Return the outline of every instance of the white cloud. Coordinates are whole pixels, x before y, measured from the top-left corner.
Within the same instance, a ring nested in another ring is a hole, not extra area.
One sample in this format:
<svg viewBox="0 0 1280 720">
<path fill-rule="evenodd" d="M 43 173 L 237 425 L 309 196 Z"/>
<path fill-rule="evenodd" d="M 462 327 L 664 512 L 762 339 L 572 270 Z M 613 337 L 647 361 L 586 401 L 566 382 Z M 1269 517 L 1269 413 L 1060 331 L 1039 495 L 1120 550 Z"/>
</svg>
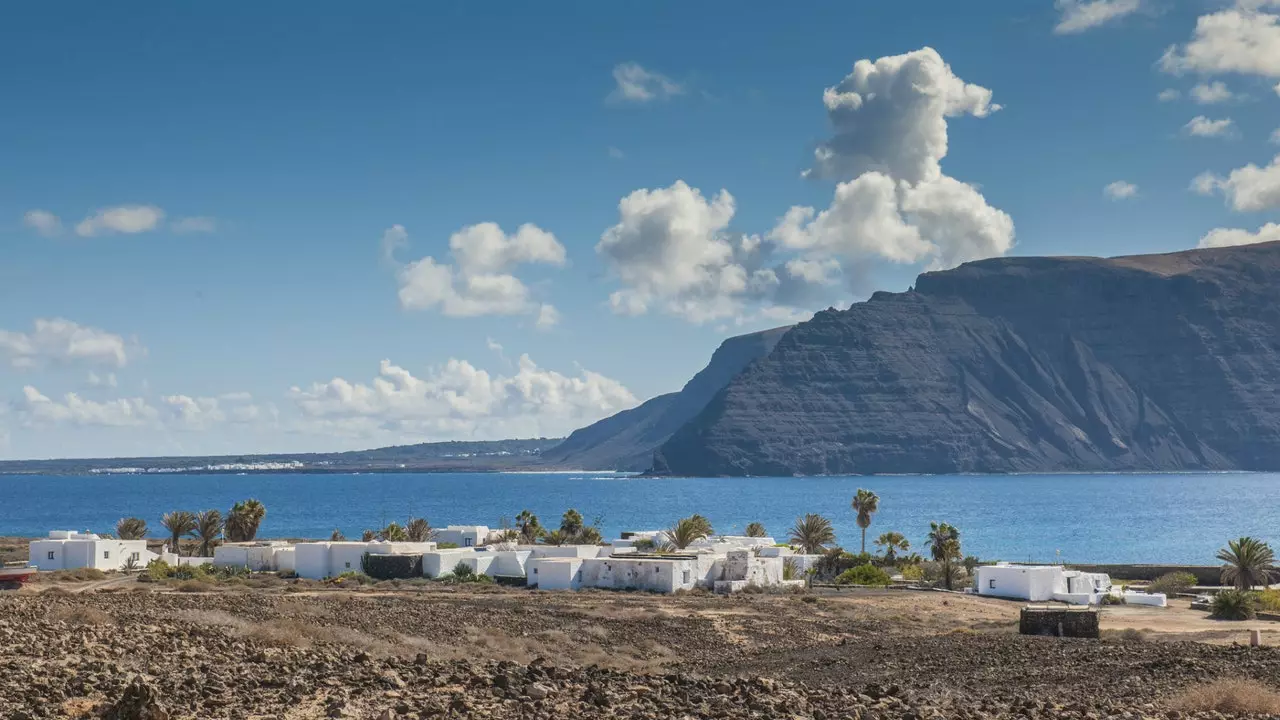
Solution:
<svg viewBox="0 0 1280 720">
<path fill-rule="evenodd" d="M 1137 195 L 1138 187 L 1134 184 L 1121 180 L 1117 180 L 1104 187 L 1104 194 L 1109 198 L 1113 200 L 1119 200 L 1131 198 Z"/>
<path fill-rule="evenodd" d="M 1207 83 L 1200 83 L 1193 87 L 1190 93 L 1195 102 L 1199 104 L 1213 104 L 1223 102 L 1231 99 L 1235 96 L 1230 89 L 1222 81 L 1214 81 Z"/>
<path fill-rule="evenodd" d="M 40 209 L 31 209 L 24 214 L 24 224 L 33 229 L 43 237 L 54 237 L 60 234 L 62 230 L 62 225 L 58 216 L 51 212 Z"/>
<path fill-rule="evenodd" d="M 729 229 L 737 206 L 727 189 L 708 197 L 680 180 L 666 188 L 636 190 L 619 202 L 619 222 L 604 232 L 596 249 L 623 285 L 608 298 L 615 313 L 637 315 L 657 309 L 698 323 L 732 317 L 734 322 L 804 314 L 796 309 L 832 299 L 845 280 L 859 277 L 866 262 L 926 263 L 932 268 L 1005 253 L 1013 246 L 1014 230 L 1010 216 L 990 206 L 975 187 L 944 175 L 940 163 L 948 148 L 947 118 L 965 114 L 984 117 L 997 110 L 990 90 L 962 81 L 933 49 L 926 48 L 903 55 L 856 62 L 851 74 L 823 94 L 834 136 L 819 146 L 807 177 L 839 179 L 830 208 L 792 207 L 766 236 L 740 233 Z"/>
<path fill-rule="evenodd" d="M 218 400 L 214 398 L 195 398 L 184 395 L 168 395 L 161 398 L 176 425 L 184 429 L 205 429 L 225 421 L 226 416 L 219 406 Z"/>
<path fill-rule="evenodd" d="M 1169 102 L 1177 100 L 1181 97 L 1180 90 L 1170 88 L 1161 91 L 1157 96 L 1157 99 L 1162 102 Z"/>
<path fill-rule="evenodd" d="M 619 382 L 581 368 L 575 377 L 540 368 L 526 355 L 519 356 L 517 373 L 509 376 L 495 375 L 454 358 L 420 378 L 386 360 L 381 361 L 379 375 L 367 384 L 338 378 L 303 389 L 295 386 L 289 394 L 306 419 L 326 423 L 329 428 L 351 434 L 374 435 L 383 432 L 437 439 L 467 437 L 478 439 L 521 436 L 560 436 L 584 424 L 635 405 L 638 400 Z"/>
<path fill-rule="evenodd" d="M 1280 18 L 1272 14 L 1257 12 L 1249 7 L 1237 7 L 1198 17 L 1192 40 L 1182 45 L 1168 48 L 1161 59 L 1161 68 L 1169 73 L 1195 72 L 1206 74 L 1232 73 L 1249 74 L 1275 78 L 1280 76 Z M 1256 8 L 1263 3 L 1251 3 Z"/>
<path fill-rule="evenodd" d="M 1001 107 L 991 103 L 992 91 L 959 79 L 936 51 L 927 47 L 906 54 L 856 62 L 851 74 L 824 92 L 823 100 L 834 132 L 833 137 L 819 145 L 807 176 L 837 179 L 854 177 L 868 171 L 879 171 L 912 184 L 941 176 L 940 161 L 948 153 L 947 118 L 967 114 L 983 118 Z"/>
<path fill-rule="evenodd" d="M 535 324 L 538 329 L 548 329 L 558 324 L 560 320 L 561 316 L 559 312 L 554 306 L 545 303 L 540 306 Z"/>
<path fill-rule="evenodd" d="M 1280 241 L 1280 224 L 1268 223 L 1255 232 L 1239 229 L 1216 228 L 1208 232 L 1199 242 L 1199 247 L 1204 248 L 1234 246 L 1276 241 Z"/>
<path fill-rule="evenodd" d="M 1185 125 L 1183 129 L 1188 135 L 1199 137 L 1222 137 L 1231 133 L 1234 127 L 1234 121 L 1230 118 L 1213 120 L 1203 116 L 1196 116 Z"/>
<path fill-rule="evenodd" d="M 436 310 L 448 316 L 509 315 L 539 312 L 539 307 L 530 300 L 528 287 L 510 272 L 516 265 L 533 263 L 561 266 L 565 263 L 565 249 L 553 235 L 532 224 L 524 224 L 513 234 L 507 235 L 496 223 L 483 223 L 466 227 L 450 237 L 450 253 L 456 264 L 442 264 L 429 256 L 398 268 L 399 301 L 405 309 Z M 383 254 L 389 257 L 408 238 L 401 226 L 394 226 L 383 235 Z"/>
<path fill-rule="evenodd" d="M 80 362 L 88 364 L 123 367 L 129 359 L 145 352 L 145 350 L 115 334 L 60 318 L 34 320 L 34 330 L 28 333 L 0 330 L 0 357 L 7 357 L 12 366 L 22 368 L 33 367 L 48 363 L 63 363 Z"/>
<path fill-rule="evenodd" d="M 106 233 L 119 233 L 132 234 L 154 230 L 164 218 L 164 211 L 154 206 L 121 206 L 103 209 L 86 218 L 76 225 L 75 231 L 79 236 L 88 237 Z"/>
<path fill-rule="evenodd" d="M 157 405 L 142 397 L 118 398 L 101 402 L 84 398 L 73 392 L 68 392 L 59 400 L 48 397 L 32 386 L 24 386 L 21 398 L 13 405 L 23 425 L 34 428 L 44 428 L 62 425 L 112 427 L 143 427 L 155 430 L 207 430 L 227 422 L 253 422 L 263 415 L 261 407 L 247 403 L 248 393 L 230 393 L 219 398 L 178 395 L 163 395 Z M 230 407 L 224 407 L 223 402 L 230 403 Z"/>
<path fill-rule="evenodd" d="M 105 402 L 87 400 L 72 392 L 66 393 L 60 402 L 44 395 L 32 386 L 24 386 L 22 397 L 16 405 L 16 410 L 24 425 L 39 426 L 62 424 L 117 427 L 145 425 L 157 419 L 158 412 L 142 398 L 122 398 Z"/>
<path fill-rule="evenodd" d="M 1134 13 L 1141 8 L 1141 0 L 1056 0 L 1055 5 L 1061 12 L 1061 17 L 1054 29 L 1054 34 L 1074 34 L 1107 24 Z"/>
<path fill-rule="evenodd" d="M 1273 130 L 1269 138 L 1269 143 L 1280 145 L 1280 128 L 1275 129 L 1277 130 Z"/>
<path fill-rule="evenodd" d="M 618 148 L 613 146 L 609 146 L 607 150 L 608 156 L 613 159 L 620 160 L 625 159 L 625 154 L 622 150 Z"/>
<path fill-rule="evenodd" d="M 731 295 L 746 290 L 746 270 L 734 260 L 734 249 L 725 231 L 735 212 L 735 200 L 725 189 L 708 201 L 698 189 L 678 181 L 668 188 L 635 190 L 619 202 L 619 222 L 604 232 L 596 249 L 627 288 L 614 294 L 610 301 L 617 311 L 633 314 L 644 312 L 653 297 L 677 302 Z"/>
<path fill-rule="evenodd" d="M 928 47 L 903 55 L 858 61 L 850 75 L 823 95 L 835 136 L 818 147 L 810 176 L 853 178 L 837 186 L 831 207 L 820 212 L 805 207 L 792 207 L 768 236 L 788 249 L 830 254 L 847 259 L 877 258 L 902 263 L 927 262 L 930 267 L 948 267 L 959 262 L 1006 253 L 1013 246 L 1014 230 L 1010 216 L 988 205 L 976 188 L 942 174 L 941 163 L 948 150 L 948 117 L 968 114 L 982 118 L 1001 108 L 992 101 L 992 91 L 959 79 L 937 52 Z"/>
<path fill-rule="evenodd" d="M 1203 195 L 1208 195 L 1218 191 L 1222 192 L 1230 207 L 1236 211 L 1251 212 L 1280 208 L 1280 155 L 1277 155 L 1267 167 L 1259 167 L 1251 163 L 1232 171 L 1225 178 L 1206 172 L 1196 177 L 1192 183 L 1192 190 Z"/>
<path fill-rule="evenodd" d="M 216 218 L 200 216 L 193 216 L 181 218 L 171 223 L 170 227 L 173 232 L 181 234 L 202 233 L 212 233 L 216 231 L 217 225 Z"/>
<path fill-rule="evenodd" d="M 685 87 L 664 75 L 648 70 L 633 61 L 616 65 L 612 72 L 616 85 L 606 100 L 613 103 L 645 103 L 668 98 L 685 93 Z"/>
<path fill-rule="evenodd" d="M 87 378 L 87 384 L 91 387 L 106 387 L 115 388 L 119 385 L 115 373 L 110 372 L 100 376 L 96 372 L 90 371 Z"/>
</svg>

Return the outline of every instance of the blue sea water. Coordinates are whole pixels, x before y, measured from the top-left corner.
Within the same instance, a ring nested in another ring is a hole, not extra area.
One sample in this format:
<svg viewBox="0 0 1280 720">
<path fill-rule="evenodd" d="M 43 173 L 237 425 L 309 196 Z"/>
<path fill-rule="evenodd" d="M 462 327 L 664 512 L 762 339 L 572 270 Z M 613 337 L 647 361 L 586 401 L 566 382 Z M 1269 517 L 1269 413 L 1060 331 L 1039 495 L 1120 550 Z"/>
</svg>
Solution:
<svg viewBox="0 0 1280 720">
<path fill-rule="evenodd" d="M 747 522 L 758 521 L 781 540 L 800 514 L 815 512 L 831 518 L 842 546 L 857 550 L 861 537 L 848 503 L 858 487 L 870 488 L 882 498 L 867 541 L 890 529 L 904 533 L 915 547 L 923 545 L 930 521 L 946 521 L 961 529 L 964 553 L 1008 561 L 1127 562 L 1211 564 L 1226 540 L 1248 534 L 1280 543 L 1280 474 L 931 476 L 780 478 L 654 478 L 582 473 L 516 474 L 337 474 L 0 476 L 0 536 L 39 536 L 54 528 L 111 532 L 118 518 L 135 515 L 146 519 L 154 535 L 161 535 L 160 516 L 170 510 L 228 509 L 237 499 L 258 498 L 269 510 L 259 536 L 327 538 L 336 527 L 349 536 L 412 516 L 425 516 L 433 526 L 474 523 L 494 526 L 528 508 L 553 528 L 566 508 L 577 508 L 589 521 L 598 518 L 606 538 L 624 529 L 658 529 L 695 512 L 707 516 L 721 534 L 741 533 Z"/>
</svg>

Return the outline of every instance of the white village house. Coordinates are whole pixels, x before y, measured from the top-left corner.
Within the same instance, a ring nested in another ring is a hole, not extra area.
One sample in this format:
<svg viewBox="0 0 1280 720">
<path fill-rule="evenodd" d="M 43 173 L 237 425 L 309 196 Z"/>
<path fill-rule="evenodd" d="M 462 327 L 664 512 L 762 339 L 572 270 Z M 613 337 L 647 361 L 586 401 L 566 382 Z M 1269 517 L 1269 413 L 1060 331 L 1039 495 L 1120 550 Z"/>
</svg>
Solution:
<svg viewBox="0 0 1280 720">
<path fill-rule="evenodd" d="M 1113 589 L 1109 575 L 1071 570 L 1059 565 L 1022 565 L 1001 562 L 977 567 L 974 575 L 975 592 L 980 595 L 1025 600 L 1033 602 L 1056 601 L 1076 605 L 1099 605 L 1106 595 L 1122 596 L 1126 603 L 1152 605 L 1162 607 L 1166 605 L 1166 595 L 1135 592 L 1121 592 Z"/>
<path fill-rule="evenodd" d="M 92 568 L 105 571 L 125 569 L 131 562 L 139 568 L 160 556 L 147 550 L 146 540 L 122 540 L 102 537 L 93 533 L 62 530 L 50 531 L 47 538 L 30 542 L 29 550 L 29 564 L 43 571 L 85 568 Z"/>
</svg>

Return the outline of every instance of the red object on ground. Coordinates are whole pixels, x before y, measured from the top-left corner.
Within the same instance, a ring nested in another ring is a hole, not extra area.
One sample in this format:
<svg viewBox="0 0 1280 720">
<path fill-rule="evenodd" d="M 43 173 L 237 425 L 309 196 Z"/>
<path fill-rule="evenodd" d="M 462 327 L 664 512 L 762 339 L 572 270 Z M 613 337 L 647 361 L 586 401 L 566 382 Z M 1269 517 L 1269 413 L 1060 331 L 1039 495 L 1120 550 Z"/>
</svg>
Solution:
<svg viewBox="0 0 1280 720">
<path fill-rule="evenodd" d="M 21 567 L 19 568 L 0 568 L 0 589 L 10 588 L 15 589 L 23 584 L 33 575 L 39 570 L 34 567 Z"/>
</svg>

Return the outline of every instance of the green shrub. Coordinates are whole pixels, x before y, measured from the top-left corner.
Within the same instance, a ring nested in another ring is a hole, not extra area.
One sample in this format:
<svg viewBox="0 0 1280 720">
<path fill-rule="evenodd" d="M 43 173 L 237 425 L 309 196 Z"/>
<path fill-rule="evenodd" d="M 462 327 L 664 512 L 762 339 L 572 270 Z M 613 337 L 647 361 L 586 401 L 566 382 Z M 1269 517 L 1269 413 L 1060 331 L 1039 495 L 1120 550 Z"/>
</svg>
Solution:
<svg viewBox="0 0 1280 720">
<path fill-rule="evenodd" d="M 291 569 L 279 570 L 276 576 L 282 579 L 294 579 L 299 577 L 296 571 Z"/>
<path fill-rule="evenodd" d="M 363 586 L 372 584 L 376 582 L 374 579 L 363 573 L 354 571 L 346 571 L 335 577 L 327 579 L 326 582 L 344 587 L 355 585 Z"/>
<path fill-rule="evenodd" d="M 904 566 L 901 571 L 903 578 L 908 581 L 917 582 L 924 579 L 924 570 L 920 565 L 916 564 Z"/>
<path fill-rule="evenodd" d="M 1244 620 L 1253 619 L 1256 615 L 1256 601 L 1255 594 L 1251 592 L 1233 589 L 1218 592 L 1210 602 L 1211 617 L 1224 620 Z"/>
<path fill-rule="evenodd" d="M 1190 588 L 1197 584 L 1197 579 L 1194 574 L 1187 572 L 1171 572 L 1161 576 L 1149 584 L 1146 589 L 1149 593 L 1163 593 L 1171 597 L 1178 594 L 1188 592 Z"/>
<path fill-rule="evenodd" d="M 1270 612 L 1280 612 L 1280 589 L 1268 589 L 1255 592 L 1255 602 L 1257 610 L 1262 610 Z"/>
<path fill-rule="evenodd" d="M 160 581 L 168 579 L 173 576 L 174 568 L 164 561 L 160 559 L 154 559 L 148 563 L 145 570 L 139 577 L 140 580 L 147 581 Z"/>
<path fill-rule="evenodd" d="M 1101 596 L 1100 605 L 1125 605 L 1126 601 L 1123 595 L 1117 595 L 1109 593 Z"/>
<path fill-rule="evenodd" d="M 802 574 L 800 563 L 796 558 L 785 558 L 783 564 L 783 580 L 791 580 L 802 579 Z"/>
<path fill-rule="evenodd" d="M 465 584 L 469 583 L 488 584 L 492 583 L 493 579 L 487 575 L 476 573 L 472 567 L 461 560 L 453 569 L 451 573 L 445 575 L 439 578 L 440 581 L 447 584 Z"/>
<path fill-rule="evenodd" d="M 188 565 L 179 565 L 173 568 L 169 576 L 172 579 L 183 581 L 190 580 L 205 580 L 210 578 L 213 574 L 207 568 L 211 569 L 214 567 L 208 564 L 195 566 L 187 564 Z"/>
<path fill-rule="evenodd" d="M 842 585 L 846 584 L 874 586 L 886 586 L 890 584 L 892 578 L 882 569 L 870 564 L 865 564 L 846 570 L 836 577 L 835 582 Z"/>
<path fill-rule="evenodd" d="M 459 547 L 457 543 L 449 542 L 440 542 L 436 545 L 438 550 L 451 549 L 456 549 Z"/>
</svg>

